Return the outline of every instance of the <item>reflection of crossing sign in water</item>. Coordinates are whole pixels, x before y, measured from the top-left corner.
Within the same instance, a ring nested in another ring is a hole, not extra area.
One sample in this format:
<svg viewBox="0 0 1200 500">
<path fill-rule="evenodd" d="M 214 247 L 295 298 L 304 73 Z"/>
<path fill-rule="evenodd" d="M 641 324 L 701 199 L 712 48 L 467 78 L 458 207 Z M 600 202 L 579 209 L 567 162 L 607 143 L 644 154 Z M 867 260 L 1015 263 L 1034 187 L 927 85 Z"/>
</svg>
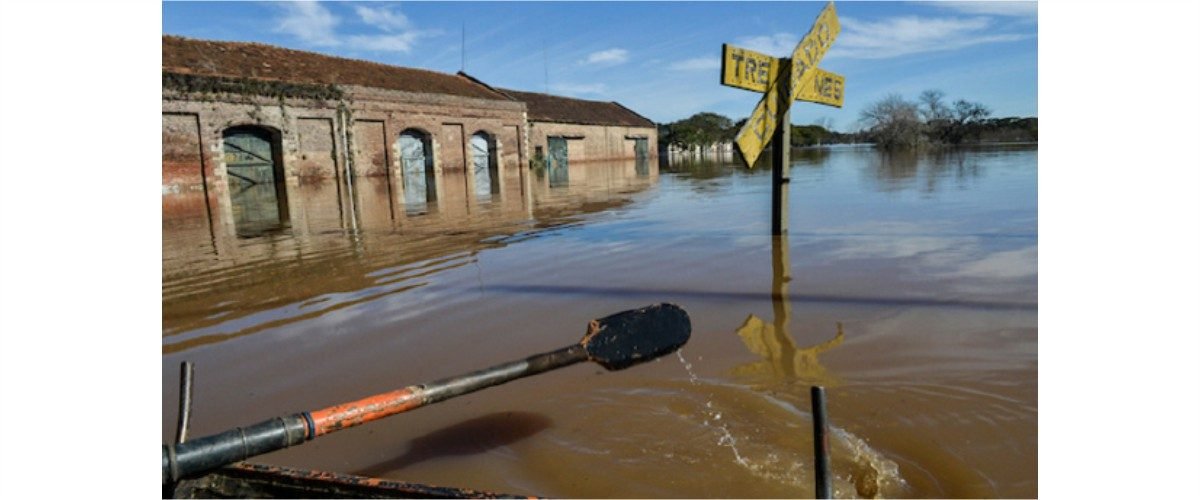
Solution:
<svg viewBox="0 0 1200 500">
<path fill-rule="evenodd" d="M 736 143 L 750 169 L 769 141 L 793 101 L 799 99 L 840 107 L 843 95 L 844 77 L 821 70 L 817 66 L 841 30 L 832 1 L 822 11 L 808 33 L 797 45 L 790 58 L 775 59 L 761 54 L 727 45 L 723 46 L 722 84 L 752 90 L 764 89 L 765 94 L 737 135 Z M 780 91 L 786 93 L 781 100 Z"/>
</svg>

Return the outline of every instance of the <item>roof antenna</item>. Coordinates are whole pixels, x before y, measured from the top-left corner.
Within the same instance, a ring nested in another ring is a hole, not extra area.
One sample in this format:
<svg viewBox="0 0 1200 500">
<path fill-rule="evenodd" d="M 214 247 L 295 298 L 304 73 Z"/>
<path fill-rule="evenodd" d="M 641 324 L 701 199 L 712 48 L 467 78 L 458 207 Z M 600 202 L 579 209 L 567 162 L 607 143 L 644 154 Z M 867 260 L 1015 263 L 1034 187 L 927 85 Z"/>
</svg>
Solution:
<svg viewBox="0 0 1200 500">
<path fill-rule="evenodd" d="M 546 41 L 544 37 L 543 42 L 543 51 L 545 79 L 544 81 L 545 89 L 545 93 L 549 95 L 548 82 L 548 59 L 546 47 Z"/>
<path fill-rule="evenodd" d="M 462 25 L 462 31 L 461 54 L 461 66 L 460 71 L 465 73 L 465 20 L 463 20 Z"/>
</svg>

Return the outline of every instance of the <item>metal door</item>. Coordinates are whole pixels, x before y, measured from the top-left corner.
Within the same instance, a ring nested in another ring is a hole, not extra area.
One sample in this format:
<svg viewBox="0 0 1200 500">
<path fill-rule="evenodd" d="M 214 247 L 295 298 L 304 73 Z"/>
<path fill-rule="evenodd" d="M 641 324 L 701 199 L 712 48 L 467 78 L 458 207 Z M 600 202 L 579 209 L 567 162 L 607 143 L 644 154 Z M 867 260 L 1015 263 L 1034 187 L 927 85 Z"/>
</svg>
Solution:
<svg viewBox="0 0 1200 500">
<path fill-rule="evenodd" d="M 278 148 L 270 131 L 259 127 L 246 126 L 227 129 L 223 134 L 224 157 L 229 188 L 231 208 L 236 234 L 244 238 L 255 237 L 285 228 L 289 220 L 286 187 L 282 181 L 283 172 L 276 156 Z"/>
<path fill-rule="evenodd" d="M 237 127 L 227 130 L 224 134 L 224 157 L 230 182 L 242 183 L 248 185 L 274 183 L 276 179 L 276 168 L 271 135 L 268 131 L 255 127 Z"/>
<path fill-rule="evenodd" d="M 562 137 L 547 137 L 549 153 L 547 160 L 547 168 L 549 175 L 549 186 L 554 187 L 567 186 L 569 183 L 568 148 L 567 140 Z"/>
<path fill-rule="evenodd" d="M 436 188 L 428 138 L 422 134 L 410 131 L 402 133 L 399 139 L 403 174 L 404 199 L 406 204 L 425 204 L 436 199 Z"/>
<path fill-rule="evenodd" d="M 474 174 L 475 192 L 478 198 L 483 199 L 490 198 L 491 194 L 498 192 L 498 177 L 495 166 L 496 160 L 494 153 L 493 143 L 485 133 L 479 132 L 471 136 L 470 147 Z"/>
<path fill-rule="evenodd" d="M 567 167 L 568 148 L 566 139 L 561 137 L 547 137 L 549 154 L 547 158 L 550 166 L 558 166 Z"/>
<path fill-rule="evenodd" d="M 635 157 L 638 159 L 643 159 L 648 158 L 648 140 L 645 138 L 634 138 L 635 144 Z"/>
</svg>

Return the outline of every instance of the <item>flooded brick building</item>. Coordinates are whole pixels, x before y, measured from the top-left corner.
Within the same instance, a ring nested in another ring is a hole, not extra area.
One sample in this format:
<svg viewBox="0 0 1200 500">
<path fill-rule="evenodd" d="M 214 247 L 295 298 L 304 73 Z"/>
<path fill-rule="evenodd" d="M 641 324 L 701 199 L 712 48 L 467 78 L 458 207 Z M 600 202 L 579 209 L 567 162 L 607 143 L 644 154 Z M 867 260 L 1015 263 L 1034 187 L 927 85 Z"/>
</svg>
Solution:
<svg viewBox="0 0 1200 500">
<path fill-rule="evenodd" d="M 496 191 L 518 174 L 518 165 L 525 163 L 522 140 L 526 133 L 525 105 L 468 77 L 340 58 L 252 43 L 217 42 L 163 36 L 163 191 L 195 190 L 205 185 L 218 188 L 228 182 L 293 181 L 363 176 L 408 176 L 431 191 L 438 187 L 438 173 L 464 170 L 468 164 L 483 166 L 475 181 Z"/>
<path fill-rule="evenodd" d="M 657 129 L 653 122 L 616 102 L 591 101 L 544 94 L 501 89 L 505 93 L 528 105 L 529 141 L 532 157 L 538 158 L 559 156 L 574 161 L 606 160 L 654 157 L 657 147 Z"/>
<path fill-rule="evenodd" d="M 618 104 L 495 89 L 463 72 L 455 75 L 316 54 L 255 43 L 204 41 L 164 35 L 162 39 L 163 192 L 208 192 L 225 190 L 229 185 L 294 184 L 312 180 L 381 176 L 403 184 L 397 195 L 406 202 L 431 200 L 455 190 L 469 197 L 518 189 L 532 152 L 549 154 L 557 146 L 573 160 L 636 158 L 656 151 L 655 124 Z M 447 185 L 445 175 L 461 172 L 463 186 Z"/>
</svg>

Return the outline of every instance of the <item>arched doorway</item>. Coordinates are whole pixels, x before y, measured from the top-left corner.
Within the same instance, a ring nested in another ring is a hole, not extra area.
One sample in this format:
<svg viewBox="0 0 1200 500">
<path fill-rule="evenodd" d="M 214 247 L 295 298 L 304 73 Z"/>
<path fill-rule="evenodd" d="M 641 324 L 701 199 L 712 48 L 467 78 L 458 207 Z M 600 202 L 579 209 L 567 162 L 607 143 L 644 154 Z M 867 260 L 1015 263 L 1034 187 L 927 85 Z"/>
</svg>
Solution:
<svg viewBox="0 0 1200 500">
<path fill-rule="evenodd" d="M 474 181 L 474 189 L 477 199 L 490 199 L 491 195 L 500 191 L 499 184 L 498 162 L 496 152 L 495 139 L 484 131 L 478 131 L 471 137 L 470 148 Z"/>
<path fill-rule="evenodd" d="M 253 237 L 285 227 L 289 220 L 279 131 L 259 126 L 236 126 L 224 130 L 222 134 L 225 166 L 232 211 L 236 231 L 239 237 Z"/>
<path fill-rule="evenodd" d="M 404 196 L 406 205 L 422 205 L 436 200 L 436 181 L 434 171 L 431 139 L 429 134 L 416 129 L 408 129 L 401 133 L 398 140 L 402 165 Z"/>
</svg>

